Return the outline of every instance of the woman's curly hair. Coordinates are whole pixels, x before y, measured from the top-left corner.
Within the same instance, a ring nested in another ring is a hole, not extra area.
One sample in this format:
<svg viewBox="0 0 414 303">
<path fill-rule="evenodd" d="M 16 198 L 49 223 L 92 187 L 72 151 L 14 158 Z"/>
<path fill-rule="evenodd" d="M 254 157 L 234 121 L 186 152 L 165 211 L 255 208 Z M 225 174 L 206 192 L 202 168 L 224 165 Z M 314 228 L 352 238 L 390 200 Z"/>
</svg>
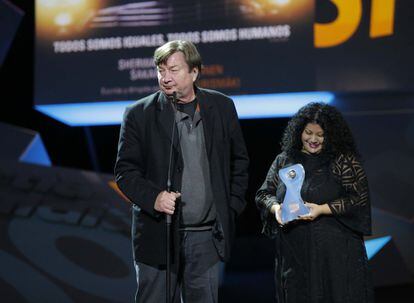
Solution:
<svg viewBox="0 0 414 303">
<path fill-rule="evenodd" d="M 284 151 L 287 155 L 292 156 L 302 149 L 303 145 L 301 139 L 302 132 L 308 123 L 316 123 L 323 129 L 324 133 L 323 152 L 327 154 L 330 158 L 335 158 L 341 154 L 352 154 L 359 157 L 359 154 L 353 137 L 349 127 L 342 115 L 335 107 L 322 103 L 315 103 L 310 103 L 300 109 L 290 120 L 284 132 L 281 143 L 282 151 Z"/>
</svg>

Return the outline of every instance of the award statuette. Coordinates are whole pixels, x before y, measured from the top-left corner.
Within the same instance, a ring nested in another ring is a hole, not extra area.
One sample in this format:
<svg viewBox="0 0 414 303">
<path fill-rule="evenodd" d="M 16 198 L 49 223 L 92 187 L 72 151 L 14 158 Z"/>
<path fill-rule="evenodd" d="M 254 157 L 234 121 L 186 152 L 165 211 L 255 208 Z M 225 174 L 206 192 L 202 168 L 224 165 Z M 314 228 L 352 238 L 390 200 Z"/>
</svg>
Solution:
<svg viewBox="0 0 414 303">
<path fill-rule="evenodd" d="M 278 173 L 280 178 L 286 187 L 286 193 L 282 204 L 281 205 L 281 220 L 283 224 L 287 223 L 296 219 L 300 216 L 309 214 L 309 209 L 305 205 L 302 199 L 300 194 L 305 175 L 305 170 L 301 164 L 294 164 L 294 165 L 281 169 L 280 169 Z"/>
</svg>

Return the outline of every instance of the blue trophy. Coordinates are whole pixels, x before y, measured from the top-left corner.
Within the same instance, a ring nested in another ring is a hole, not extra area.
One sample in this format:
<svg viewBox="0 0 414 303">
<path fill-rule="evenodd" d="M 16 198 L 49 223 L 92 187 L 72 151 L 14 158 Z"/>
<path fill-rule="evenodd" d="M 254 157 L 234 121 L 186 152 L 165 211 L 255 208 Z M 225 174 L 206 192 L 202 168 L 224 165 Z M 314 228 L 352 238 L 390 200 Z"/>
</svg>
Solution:
<svg viewBox="0 0 414 303">
<path fill-rule="evenodd" d="M 310 210 L 305 205 L 301 196 L 301 190 L 305 175 L 305 170 L 301 164 L 294 164 L 294 165 L 281 169 L 280 169 L 278 173 L 280 178 L 286 187 L 286 193 L 283 202 L 281 206 L 281 220 L 283 224 L 285 224 L 291 221 L 296 220 L 299 216 L 308 215 Z"/>
</svg>

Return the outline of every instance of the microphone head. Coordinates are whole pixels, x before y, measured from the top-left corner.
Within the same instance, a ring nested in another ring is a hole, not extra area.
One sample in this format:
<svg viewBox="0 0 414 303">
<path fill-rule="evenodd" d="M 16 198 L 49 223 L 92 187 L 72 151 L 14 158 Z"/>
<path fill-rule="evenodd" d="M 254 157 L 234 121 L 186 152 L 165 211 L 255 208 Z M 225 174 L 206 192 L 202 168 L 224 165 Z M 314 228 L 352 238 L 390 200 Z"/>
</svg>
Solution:
<svg viewBox="0 0 414 303">
<path fill-rule="evenodd" d="M 171 95 L 167 95 L 167 98 L 174 104 L 178 103 L 177 102 L 177 94 L 175 90 Z"/>
</svg>

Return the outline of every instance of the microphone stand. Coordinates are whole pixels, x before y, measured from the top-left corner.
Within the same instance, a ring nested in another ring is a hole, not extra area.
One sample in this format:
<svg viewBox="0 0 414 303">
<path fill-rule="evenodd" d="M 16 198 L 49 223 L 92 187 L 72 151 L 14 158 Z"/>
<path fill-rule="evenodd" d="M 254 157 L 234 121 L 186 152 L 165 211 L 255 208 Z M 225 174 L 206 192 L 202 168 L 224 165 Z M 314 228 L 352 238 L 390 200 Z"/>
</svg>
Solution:
<svg viewBox="0 0 414 303">
<path fill-rule="evenodd" d="M 171 297 L 171 255 L 170 251 L 171 247 L 171 231 L 172 215 L 166 214 L 166 303 L 170 303 Z M 176 92 L 173 92 L 172 99 L 172 103 L 174 111 L 174 117 L 172 126 L 171 137 L 171 142 L 169 156 L 168 172 L 167 185 L 167 192 L 171 192 L 171 170 L 172 162 L 173 148 L 175 133 L 175 128 L 176 124 L 175 120 L 176 112 L 177 112 L 176 105 L 177 100 L 176 97 Z"/>
</svg>

